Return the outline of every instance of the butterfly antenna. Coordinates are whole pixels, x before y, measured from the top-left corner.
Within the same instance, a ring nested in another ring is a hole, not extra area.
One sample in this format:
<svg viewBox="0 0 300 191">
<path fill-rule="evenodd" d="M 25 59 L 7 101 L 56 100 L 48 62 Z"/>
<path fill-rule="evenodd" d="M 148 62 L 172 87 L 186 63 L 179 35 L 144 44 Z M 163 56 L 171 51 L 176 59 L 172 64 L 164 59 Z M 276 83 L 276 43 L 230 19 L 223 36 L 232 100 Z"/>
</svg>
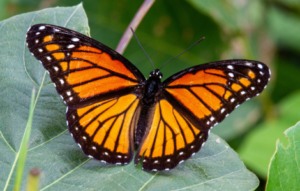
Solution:
<svg viewBox="0 0 300 191">
<path fill-rule="evenodd" d="M 202 37 L 202 38 L 188 48 L 184 51 L 175 57 L 171 59 L 162 65 L 159 69 L 160 70 L 168 63 L 175 59 L 186 52 L 191 48 L 196 45 L 200 42 L 206 38 L 204 37 Z"/>
<path fill-rule="evenodd" d="M 155 70 L 155 69 L 154 65 L 152 61 L 143 48 L 138 39 L 133 29 L 130 27 L 130 28 L 138 43 L 141 48 L 144 52 L 146 56 L 147 56 L 150 61 L 152 65 L 154 70 Z"/>
</svg>

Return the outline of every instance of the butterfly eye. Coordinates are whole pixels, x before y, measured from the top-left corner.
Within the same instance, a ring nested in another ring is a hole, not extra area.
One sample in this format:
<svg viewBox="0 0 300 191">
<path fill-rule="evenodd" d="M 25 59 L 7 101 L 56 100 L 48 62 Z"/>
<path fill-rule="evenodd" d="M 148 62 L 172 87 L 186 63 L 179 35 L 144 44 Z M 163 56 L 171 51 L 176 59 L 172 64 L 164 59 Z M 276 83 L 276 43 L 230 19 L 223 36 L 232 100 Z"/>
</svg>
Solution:
<svg viewBox="0 0 300 191">
<path fill-rule="evenodd" d="M 163 75 L 158 69 L 156 72 L 156 75 L 161 79 Z"/>
<path fill-rule="evenodd" d="M 153 77 L 161 79 L 163 75 L 162 74 L 159 70 L 160 69 L 157 69 L 151 72 L 150 73 L 149 77 Z"/>
</svg>

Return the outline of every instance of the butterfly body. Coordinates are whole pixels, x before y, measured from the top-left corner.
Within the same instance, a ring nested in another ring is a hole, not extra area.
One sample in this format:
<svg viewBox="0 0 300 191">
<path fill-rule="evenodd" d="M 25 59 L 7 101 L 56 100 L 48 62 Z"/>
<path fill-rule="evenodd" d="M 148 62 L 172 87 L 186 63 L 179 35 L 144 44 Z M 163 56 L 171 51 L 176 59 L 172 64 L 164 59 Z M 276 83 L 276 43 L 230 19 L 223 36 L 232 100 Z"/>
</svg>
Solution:
<svg viewBox="0 0 300 191">
<path fill-rule="evenodd" d="M 27 33 L 26 39 L 29 50 L 43 65 L 49 73 L 58 93 L 62 98 L 67 106 L 66 119 L 69 130 L 75 141 L 86 155 L 106 163 L 115 164 L 126 164 L 132 161 L 136 144 L 138 148 L 134 160 L 136 165 L 142 160 L 144 170 L 170 170 L 199 151 L 207 139 L 211 128 L 223 120 L 238 106 L 243 102 L 259 94 L 266 86 L 270 78 L 270 70 L 266 65 L 258 61 L 246 60 L 227 60 L 198 65 L 174 74 L 161 83 L 162 73 L 157 69 L 151 72 L 147 80 L 138 69 L 125 58 L 110 48 L 86 36 L 66 28 L 47 24 L 39 24 L 31 27 Z"/>
</svg>

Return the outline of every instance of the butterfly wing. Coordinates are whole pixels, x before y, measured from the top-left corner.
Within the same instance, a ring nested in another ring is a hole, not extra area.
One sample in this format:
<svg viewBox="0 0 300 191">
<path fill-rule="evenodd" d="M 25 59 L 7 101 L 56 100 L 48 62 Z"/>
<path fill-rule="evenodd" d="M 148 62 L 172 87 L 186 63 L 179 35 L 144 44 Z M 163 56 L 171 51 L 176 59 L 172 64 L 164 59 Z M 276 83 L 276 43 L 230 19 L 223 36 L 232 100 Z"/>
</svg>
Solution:
<svg viewBox="0 0 300 191">
<path fill-rule="evenodd" d="M 39 24 L 31 27 L 27 33 L 27 44 L 30 51 L 43 65 L 48 72 L 58 92 L 68 107 L 66 117 L 69 130 L 74 138 L 85 154 L 108 163 L 115 164 L 125 164 L 131 161 L 134 153 L 133 133 L 135 124 L 137 119 L 139 105 L 140 85 L 145 79 L 139 70 L 125 58 L 113 50 L 102 44 L 86 36 L 72 30 L 57 26 L 45 24 Z"/>
<path fill-rule="evenodd" d="M 256 61 L 244 60 L 225 60 L 196 66 L 182 71 L 170 77 L 163 83 L 164 87 L 157 103 L 151 127 L 148 133 L 141 144 L 135 159 L 136 165 L 143 155 L 143 168 L 146 170 L 167 170 L 173 168 L 181 162 L 187 159 L 200 149 L 203 144 L 207 139 L 211 128 L 220 122 L 241 103 L 259 94 L 266 86 L 270 78 L 270 69 L 264 64 Z"/>
<path fill-rule="evenodd" d="M 88 156 L 107 163 L 114 164 L 126 164 L 131 161 L 134 153 L 133 135 L 139 113 L 139 100 L 137 96 L 133 94 L 128 94 L 126 95 L 96 103 L 86 107 L 75 109 L 69 107 L 67 111 L 66 117 L 70 133 L 74 138 L 83 151 Z"/>
<path fill-rule="evenodd" d="M 68 106 L 77 107 L 87 106 L 96 102 L 127 94 L 134 91 L 139 84 L 146 79 L 137 68 L 126 59 L 115 51 L 104 45 L 86 36 L 72 30 L 48 24 L 39 24 L 31 27 L 27 33 L 27 43 L 30 51 L 43 65 L 49 73 L 52 80 L 56 87 L 56 89 Z"/>
</svg>

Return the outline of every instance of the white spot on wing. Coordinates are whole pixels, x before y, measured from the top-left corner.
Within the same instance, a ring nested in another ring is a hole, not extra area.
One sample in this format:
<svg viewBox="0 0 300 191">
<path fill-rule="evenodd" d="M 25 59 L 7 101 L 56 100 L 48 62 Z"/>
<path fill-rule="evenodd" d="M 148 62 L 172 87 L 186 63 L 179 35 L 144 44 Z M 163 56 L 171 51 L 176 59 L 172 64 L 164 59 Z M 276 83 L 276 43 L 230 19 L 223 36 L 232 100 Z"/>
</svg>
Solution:
<svg viewBox="0 0 300 191">
<path fill-rule="evenodd" d="M 52 59 L 50 58 L 52 57 L 48 56 L 45 58 L 50 61 Z"/>
<path fill-rule="evenodd" d="M 213 116 L 209 119 L 212 121 L 214 121 L 215 118 Z"/>
<path fill-rule="evenodd" d="M 259 83 L 262 81 L 259 79 L 256 81 Z"/>
<path fill-rule="evenodd" d="M 59 79 L 60 83 L 63 85 L 64 84 L 64 80 L 63 79 Z"/>
<path fill-rule="evenodd" d="M 40 33 L 41 32 L 37 32 L 36 35 L 39 35 Z"/>
<path fill-rule="evenodd" d="M 225 113 L 223 112 L 227 109 L 223 108 L 221 109 L 221 113 Z"/>
<path fill-rule="evenodd" d="M 257 68 L 263 69 L 263 65 L 261 64 L 256 65 L 259 67 Z"/>
<path fill-rule="evenodd" d="M 39 48 L 38 50 L 39 52 L 43 52 L 43 49 Z"/>
<path fill-rule="evenodd" d="M 35 43 L 38 43 L 40 41 L 37 39 L 36 38 Z"/>
<path fill-rule="evenodd" d="M 227 68 L 232 70 L 233 69 L 234 69 L 232 65 L 228 65 Z"/>
<path fill-rule="evenodd" d="M 231 77 L 234 77 L 234 74 L 233 73 L 229 73 L 227 74 Z"/>
<path fill-rule="evenodd" d="M 45 28 L 45 26 L 41 26 L 40 25 L 39 30 L 44 30 Z"/>
<path fill-rule="evenodd" d="M 77 38 L 72 38 L 71 40 L 74 42 L 78 42 L 80 40 Z"/>
<path fill-rule="evenodd" d="M 247 93 L 245 91 L 241 91 L 241 95 L 243 95 Z"/>
<path fill-rule="evenodd" d="M 252 85 L 251 90 L 254 91 L 255 89 L 254 85 L 253 87 Z"/>
<path fill-rule="evenodd" d="M 59 32 L 61 30 L 57 29 L 54 29 L 54 31 Z"/>
<path fill-rule="evenodd" d="M 248 62 L 244 64 L 248 65 L 246 66 L 252 66 L 252 63 Z"/>
<path fill-rule="evenodd" d="M 75 45 L 71 44 L 66 47 L 70 49 L 75 47 Z"/>
<path fill-rule="evenodd" d="M 55 66 L 52 68 L 56 71 L 58 71 L 60 69 L 56 66 Z"/>
<path fill-rule="evenodd" d="M 91 148 L 94 150 L 96 150 L 96 147 L 94 146 Z"/>
<path fill-rule="evenodd" d="M 261 70 L 260 73 L 261 75 L 265 75 L 264 74 Z"/>
<path fill-rule="evenodd" d="M 233 99 L 229 100 L 233 103 L 235 100 L 235 98 L 231 98 Z"/>
<path fill-rule="evenodd" d="M 72 92 L 68 91 L 66 92 L 69 97 L 71 94 L 71 93 Z"/>
</svg>

